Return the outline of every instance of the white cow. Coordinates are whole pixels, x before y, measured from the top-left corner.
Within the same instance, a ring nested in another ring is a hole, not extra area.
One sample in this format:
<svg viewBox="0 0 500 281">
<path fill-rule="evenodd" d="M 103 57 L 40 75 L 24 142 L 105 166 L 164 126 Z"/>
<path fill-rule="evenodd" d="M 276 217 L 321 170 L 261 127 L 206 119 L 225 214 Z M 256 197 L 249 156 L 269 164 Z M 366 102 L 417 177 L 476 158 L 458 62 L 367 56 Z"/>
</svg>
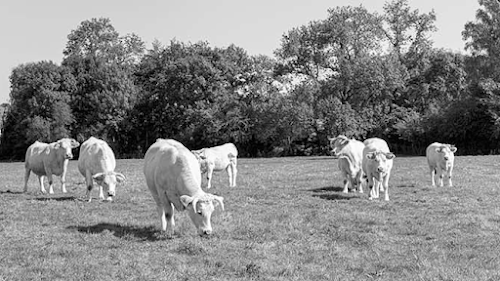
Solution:
<svg viewBox="0 0 500 281">
<path fill-rule="evenodd" d="M 349 139 L 343 135 L 339 135 L 338 137 L 329 139 L 333 154 L 338 157 L 338 166 L 344 179 L 344 184 L 343 193 L 348 193 L 349 184 L 354 191 L 358 187 L 359 192 L 363 193 L 361 181 L 363 172 L 362 167 L 363 152 L 364 146 L 363 142 L 353 139 Z"/>
<path fill-rule="evenodd" d="M 379 191 L 385 191 L 385 200 L 389 201 L 389 189 L 388 184 L 395 154 L 391 153 L 387 144 L 384 140 L 377 138 L 371 138 L 364 141 L 363 160 L 362 165 L 364 174 L 367 178 L 370 191 L 369 199 L 378 198 L 379 196 Z"/>
<path fill-rule="evenodd" d="M 46 193 L 43 182 L 44 180 L 44 176 L 47 176 L 49 184 L 49 194 L 53 194 L 53 175 L 60 176 L 61 178 L 61 188 L 63 193 L 67 192 L 65 183 L 68 161 L 73 158 L 72 149 L 78 147 L 79 143 L 75 140 L 71 138 L 64 138 L 49 144 L 37 141 L 28 147 L 25 156 L 25 181 L 24 192 L 27 192 L 28 188 L 28 182 L 31 171 L 38 176 L 41 192 Z"/>
<path fill-rule="evenodd" d="M 212 233 L 211 218 L 215 206 L 219 203 L 224 211 L 223 197 L 204 192 L 201 187 L 201 176 L 199 163 L 194 155 L 183 144 L 171 139 L 158 139 L 154 144 L 150 146 L 145 155 L 144 172 L 147 185 L 156 203 L 162 225 L 161 229 L 171 235 L 174 231 L 174 208 L 180 211 L 187 209 L 190 217 L 200 235 L 208 235 Z"/>
<path fill-rule="evenodd" d="M 237 149 L 233 143 L 227 143 L 222 145 L 209 148 L 205 148 L 198 150 L 194 150 L 192 151 L 198 160 L 200 164 L 201 173 L 207 174 L 207 189 L 211 188 L 211 182 L 213 171 L 221 171 L 226 170 L 228 174 L 229 178 L 229 187 L 236 187 L 237 165 L 237 157 L 238 153 Z"/>
<path fill-rule="evenodd" d="M 431 180 L 432 186 L 436 186 L 435 181 L 435 174 L 439 175 L 439 184 L 442 188 L 443 182 L 444 173 L 445 171 L 448 178 L 448 184 L 451 188 L 452 184 L 452 174 L 454 163 L 454 153 L 458 150 L 454 145 L 446 144 L 436 142 L 429 145 L 426 150 L 426 156 L 430 170 Z"/>
<path fill-rule="evenodd" d="M 106 142 L 95 137 L 91 137 L 82 144 L 80 150 L 80 155 L 78 161 L 78 168 L 81 174 L 85 177 L 87 189 L 87 193 L 86 195 L 88 202 L 91 202 L 91 192 L 93 188 L 94 179 L 99 186 L 99 199 L 104 200 L 103 187 L 107 195 L 106 201 L 112 201 L 112 197 L 116 195 L 116 184 L 124 181 L 125 177 L 123 174 L 115 172 L 116 163 L 115 156 L 112 150 Z"/>
</svg>

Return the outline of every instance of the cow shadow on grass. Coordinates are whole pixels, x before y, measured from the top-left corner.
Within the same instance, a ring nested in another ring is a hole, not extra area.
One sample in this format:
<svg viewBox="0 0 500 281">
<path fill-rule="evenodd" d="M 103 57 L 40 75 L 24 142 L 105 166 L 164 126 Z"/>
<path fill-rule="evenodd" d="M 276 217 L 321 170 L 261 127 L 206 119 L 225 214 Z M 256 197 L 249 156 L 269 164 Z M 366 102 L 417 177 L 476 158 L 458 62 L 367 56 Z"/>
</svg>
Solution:
<svg viewBox="0 0 500 281">
<path fill-rule="evenodd" d="M 40 196 L 33 198 L 34 200 L 41 201 L 73 201 L 78 199 L 77 197 L 73 196 L 53 196 L 47 195 L 49 196 Z"/>
<path fill-rule="evenodd" d="M 89 226 L 71 226 L 67 229 L 76 229 L 78 232 L 88 234 L 104 234 L 109 233 L 116 237 L 129 240 L 133 239 L 137 239 L 145 241 L 153 241 L 164 240 L 170 238 L 160 232 L 153 226 L 149 227 L 142 227 L 128 226 L 119 224 L 107 223 L 100 223 L 95 225 Z"/>
<path fill-rule="evenodd" d="M 312 189 L 308 190 L 314 194 L 312 196 L 327 200 L 349 200 L 354 198 L 356 198 L 352 195 L 356 193 L 343 193 L 343 187 L 335 186 L 326 186 L 328 187 L 324 187 Z"/>
<path fill-rule="evenodd" d="M 24 192 L 22 191 L 12 191 L 9 189 L 5 190 L 0 190 L 0 194 L 24 194 Z"/>
</svg>

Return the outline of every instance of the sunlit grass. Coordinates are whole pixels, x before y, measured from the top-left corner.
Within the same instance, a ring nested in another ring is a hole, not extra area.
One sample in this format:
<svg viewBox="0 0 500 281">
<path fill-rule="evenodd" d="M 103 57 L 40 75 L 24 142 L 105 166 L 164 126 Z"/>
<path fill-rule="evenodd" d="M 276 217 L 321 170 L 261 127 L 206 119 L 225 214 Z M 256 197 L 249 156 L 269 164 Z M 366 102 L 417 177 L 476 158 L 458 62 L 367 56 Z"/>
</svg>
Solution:
<svg viewBox="0 0 500 281">
<path fill-rule="evenodd" d="M 186 213 L 177 212 L 175 236 L 171 238 L 158 231 L 160 224 L 154 203 L 145 185 L 142 172 L 142 160 L 119 160 L 116 170 L 126 175 L 126 184 L 118 186 L 114 203 L 99 202 L 95 190 L 91 204 L 82 200 L 85 194 L 84 178 L 77 171 L 75 160 L 71 162 L 67 180 L 68 194 L 61 194 L 58 178 L 52 195 L 39 194 L 35 175 L 30 179 L 28 195 L 23 193 L 24 163 L 0 163 L 0 280 L 338 280 L 500 280 L 500 181 L 498 156 L 469 156 L 456 158 L 454 187 L 432 188 L 424 157 L 396 158 L 390 184 L 390 202 L 366 199 L 368 194 L 342 193 L 342 183 L 335 158 L 323 157 L 252 159 L 239 159 L 237 188 L 229 188 L 227 173 L 215 173 L 211 192 L 223 196 L 226 210 L 217 209 L 212 218 L 214 233 L 210 238 L 198 237 Z"/>
</svg>

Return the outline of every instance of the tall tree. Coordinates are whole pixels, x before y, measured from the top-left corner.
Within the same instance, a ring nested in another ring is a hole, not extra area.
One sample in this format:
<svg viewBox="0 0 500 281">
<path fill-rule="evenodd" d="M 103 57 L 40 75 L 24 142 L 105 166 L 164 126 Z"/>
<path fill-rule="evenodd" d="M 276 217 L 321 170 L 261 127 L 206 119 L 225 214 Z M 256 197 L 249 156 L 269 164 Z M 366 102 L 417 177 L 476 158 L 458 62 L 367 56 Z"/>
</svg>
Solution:
<svg viewBox="0 0 500 281">
<path fill-rule="evenodd" d="M 11 86 L 10 100 L 11 105 L 6 118 L 4 132 L 1 143 L 2 152 L 11 157 L 20 158 L 28 145 L 37 140 L 51 142 L 70 135 L 71 126 L 74 120 L 70 105 L 70 93 L 75 90 L 76 84 L 75 80 L 69 69 L 46 61 L 35 63 L 30 63 L 16 67 L 10 76 Z"/>
<path fill-rule="evenodd" d="M 115 142 L 120 135 L 119 130 L 120 124 L 125 118 L 136 102 L 139 89 L 134 83 L 134 76 L 135 64 L 141 58 L 144 48 L 144 44 L 138 36 L 131 34 L 121 37 L 112 25 L 109 19 L 104 18 L 94 19 L 83 22 L 68 35 L 68 42 L 64 51 L 63 65 L 71 68 L 77 82 L 77 87 L 71 96 L 71 103 L 77 122 L 74 132 L 78 140 L 83 140 L 92 135 L 104 138 Z"/>
</svg>

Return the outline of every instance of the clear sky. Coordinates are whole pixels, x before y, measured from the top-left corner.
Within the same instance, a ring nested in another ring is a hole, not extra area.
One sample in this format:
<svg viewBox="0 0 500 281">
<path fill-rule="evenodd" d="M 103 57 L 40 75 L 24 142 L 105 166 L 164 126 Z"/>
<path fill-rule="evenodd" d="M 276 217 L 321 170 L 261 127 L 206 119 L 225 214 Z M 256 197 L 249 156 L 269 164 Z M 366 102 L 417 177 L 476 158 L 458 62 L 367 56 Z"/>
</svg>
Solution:
<svg viewBox="0 0 500 281">
<path fill-rule="evenodd" d="M 223 0 L 89 0 L 82 1 L 65 0 L 0 0 L 0 33 L 2 39 L 0 45 L 0 103 L 8 102 L 10 89 L 9 77 L 13 68 L 20 64 L 48 60 L 60 64 L 63 57 L 62 53 L 67 42 L 67 35 L 83 21 L 101 17 L 109 18 L 120 35 L 135 33 L 145 41 L 148 49 L 155 38 L 167 45 L 172 39 L 184 42 L 208 41 L 212 47 L 226 47 L 232 43 L 244 49 L 251 55 L 265 54 L 273 57 L 273 51 L 279 48 L 282 35 L 293 28 L 306 24 L 314 20 L 326 19 L 328 8 L 339 6 L 356 6 L 363 5 L 368 11 L 381 13 L 385 0 L 255 0 L 251 1 Z M 426 13 L 433 9 L 437 15 L 436 23 L 438 31 L 433 34 L 434 46 L 462 52 L 464 45 L 461 35 L 466 21 L 475 21 L 475 13 L 479 6 L 477 0 L 409 0 L 410 7 Z"/>
</svg>

